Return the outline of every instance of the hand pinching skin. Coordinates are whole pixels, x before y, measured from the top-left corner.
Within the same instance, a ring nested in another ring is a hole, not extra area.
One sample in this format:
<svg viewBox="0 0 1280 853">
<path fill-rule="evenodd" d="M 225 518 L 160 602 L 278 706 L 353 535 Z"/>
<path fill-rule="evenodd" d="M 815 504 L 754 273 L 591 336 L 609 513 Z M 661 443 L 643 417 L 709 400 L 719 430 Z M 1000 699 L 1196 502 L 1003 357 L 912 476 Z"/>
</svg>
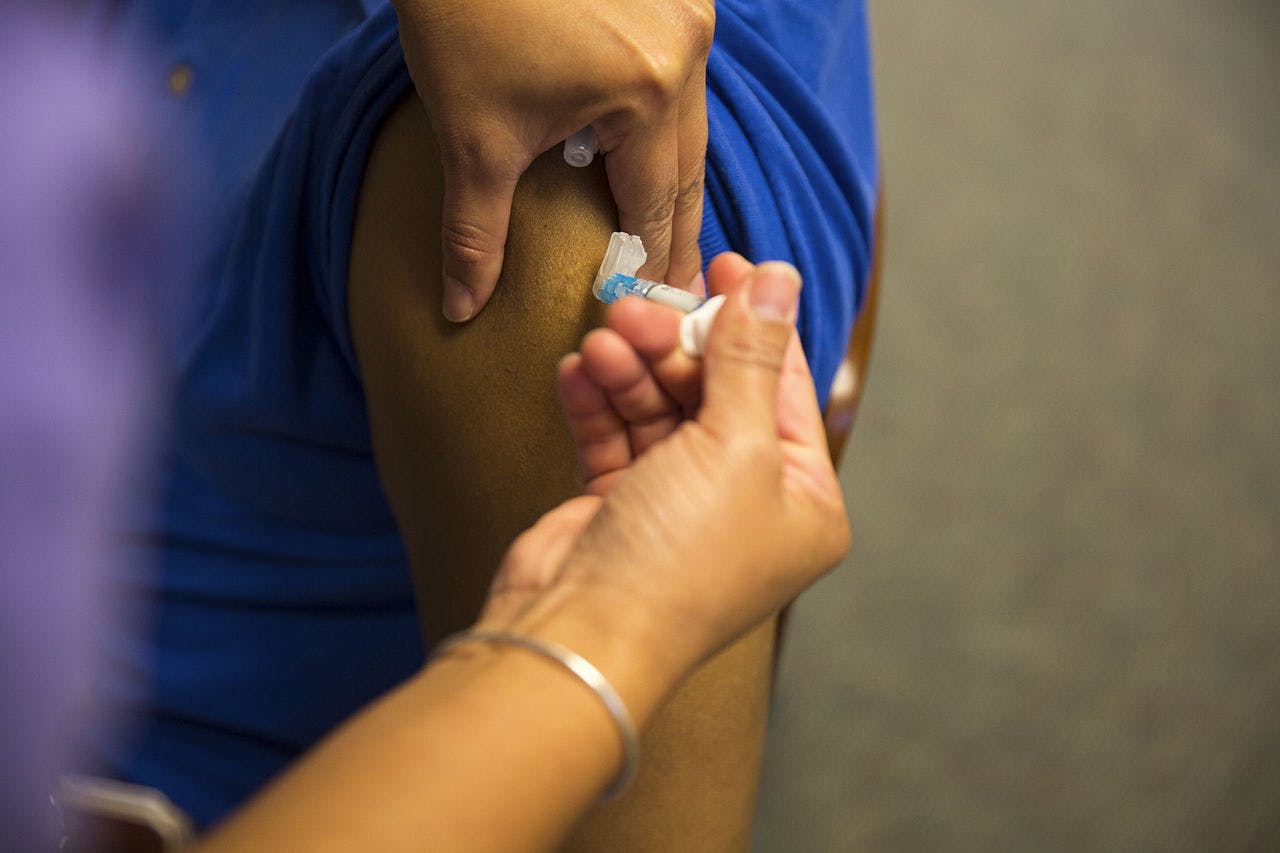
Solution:
<svg viewBox="0 0 1280 853">
<path fill-rule="evenodd" d="M 713 0 L 655 0 L 638 5 L 627 0 L 603 0 L 577 6 L 571 15 L 555 0 L 487 0 L 483 4 L 453 0 L 394 0 L 408 66 L 437 136 L 445 173 L 443 212 L 445 316 L 463 322 L 482 309 L 494 289 L 502 263 L 514 190 L 520 177 L 538 155 L 589 127 L 595 132 L 618 210 L 621 230 L 640 235 L 650 251 L 645 276 L 683 288 L 699 274 L 701 260 L 697 241 L 702 219 L 704 161 L 707 141 L 706 64 L 714 29 Z"/>
</svg>

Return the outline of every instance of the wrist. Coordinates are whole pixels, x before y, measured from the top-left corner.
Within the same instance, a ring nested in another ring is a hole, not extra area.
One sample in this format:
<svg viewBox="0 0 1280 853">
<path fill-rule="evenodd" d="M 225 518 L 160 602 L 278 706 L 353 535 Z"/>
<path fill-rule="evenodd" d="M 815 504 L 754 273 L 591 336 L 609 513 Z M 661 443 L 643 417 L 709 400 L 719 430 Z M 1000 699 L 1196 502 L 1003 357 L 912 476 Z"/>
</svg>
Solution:
<svg viewBox="0 0 1280 853">
<path fill-rule="evenodd" d="M 617 768 L 604 794 L 607 800 L 625 791 L 633 779 L 640 759 L 639 733 L 680 678 L 684 668 L 672 665 L 648 619 L 639 618 L 606 590 L 569 589 L 565 584 L 548 591 L 516 618 L 484 620 L 470 629 L 445 639 L 417 681 L 426 691 L 453 696 L 455 706 L 465 695 L 487 696 L 484 684 L 501 684 L 503 692 L 516 699 L 524 722 L 541 729 L 542 736 L 551 738 L 557 726 L 580 735 L 575 744 L 581 756 L 608 756 L 599 746 L 600 725 L 608 720 L 619 750 Z M 597 773 L 584 758 L 582 777 L 589 782 Z"/>
<path fill-rule="evenodd" d="M 670 635 L 634 597 L 597 585 L 563 581 L 503 628 L 515 633 L 560 644 L 590 661 L 612 685 L 622 699 L 638 727 L 642 729 L 660 704 L 693 665 L 673 642 Z"/>
</svg>

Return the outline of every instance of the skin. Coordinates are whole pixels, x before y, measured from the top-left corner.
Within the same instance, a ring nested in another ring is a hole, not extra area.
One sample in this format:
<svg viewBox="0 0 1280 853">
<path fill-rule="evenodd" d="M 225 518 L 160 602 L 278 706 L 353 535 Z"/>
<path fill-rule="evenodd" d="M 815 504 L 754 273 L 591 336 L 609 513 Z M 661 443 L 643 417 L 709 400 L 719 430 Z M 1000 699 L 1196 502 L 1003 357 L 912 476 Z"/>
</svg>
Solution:
<svg viewBox="0 0 1280 853">
<path fill-rule="evenodd" d="M 425 158 L 437 151 L 445 175 L 438 199 L 444 284 L 439 301 L 448 319 L 465 322 L 487 304 L 502 271 L 517 184 L 537 158 L 583 128 L 593 126 L 607 161 L 607 178 L 622 230 L 642 236 L 650 257 L 642 271 L 648 277 L 686 287 L 702 269 L 697 240 L 701 223 L 704 163 L 707 139 L 706 64 L 715 24 L 714 0 L 596 0 L 574 6 L 570 15 L 560 0 L 395 0 L 407 65 L 431 121 L 433 147 L 418 154 Z"/>
<path fill-rule="evenodd" d="M 583 469 L 586 494 L 557 507 L 521 536 L 506 554 L 479 625 L 561 643 L 583 652 L 605 672 L 642 727 L 652 719 L 671 688 L 697 664 L 775 610 L 832 566 L 848 549 L 849 528 L 807 369 L 791 324 L 800 278 L 783 264 L 753 268 L 737 256 L 723 256 L 708 271 L 712 290 L 731 294 L 710 335 L 705 363 L 694 363 L 673 350 L 678 319 L 668 308 L 639 302 L 614 306 L 605 330 L 561 363 L 557 383 Z M 551 662 L 511 647 L 473 644 L 457 648 L 334 734 L 200 846 L 206 852 L 271 850 L 542 850 L 557 847 L 617 768 L 621 743 L 600 701 Z M 648 837 L 634 837 L 610 849 L 673 849 Z M 704 837 L 680 839 L 679 849 L 703 849 Z M 666 501 L 673 488 L 690 499 Z M 704 559 L 709 544 L 717 559 Z"/>
<path fill-rule="evenodd" d="M 502 279 L 486 312 L 464 326 L 451 325 L 435 308 L 442 296 L 438 245 L 421 237 L 438 229 L 443 180 L 429 123 L 417 101 L 406 99 L 387 121 L 368 162 L 353 241 L 349 299 L 352 330 L 366 390 L 376 461 L 408 549 L 427 646 L 475 621 L 507 544 L 548 510 L 582 491 L 574 446 L 552 393 L 560 360 L 603 315 L 588 287 L 616 221 L 602 164 L 583 170 L 568 167 L 555 151 L 536 161 L 517 187 Z M 567 848 L 584 850 L 654 848 L 747 849 L 765 728 L 774 632 L 767 622 L 691 674 L 651 722 L 645 734 L 641 775 L 628 795 L 591 813 Z"/>
</svg>

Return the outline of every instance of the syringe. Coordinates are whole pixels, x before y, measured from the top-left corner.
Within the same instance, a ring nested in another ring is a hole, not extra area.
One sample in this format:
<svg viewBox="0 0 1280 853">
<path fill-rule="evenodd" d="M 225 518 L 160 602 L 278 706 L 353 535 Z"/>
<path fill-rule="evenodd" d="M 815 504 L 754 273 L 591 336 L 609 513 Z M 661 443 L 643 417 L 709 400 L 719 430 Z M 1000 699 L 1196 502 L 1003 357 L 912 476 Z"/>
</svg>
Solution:
<svg viewBox="0 0 1280 853">
<path fill-rule="evenodd" d="M 685 312 L 679 326 L 679 338 L 682 349 L 690 356 L 702 356 L 712 323 L 727 298 L 722 294 L 709 299 L 660 283 L 635 277 L 635 273 L 645 261 L 647 256 L 640 237 L 616 231 L 611 237 L 610 242 L 594 283 L 593 292 L 598 299 L 606 303 L 611 303 L 626 295 L 634 295 L 664 304 Z"/>
<path fill-rule="evenodd" d="M 593 292 L 600 301 L 610 304 L 625 295 L 635 295 L 670 306 L 687 313 L 695 310 L 706 301 L 703 297 L 660 283 L 636 277 L 636 273 L 647 257 L 640 237 L 622 232 L 614 232 L 594 283 Z"/>
</svg>

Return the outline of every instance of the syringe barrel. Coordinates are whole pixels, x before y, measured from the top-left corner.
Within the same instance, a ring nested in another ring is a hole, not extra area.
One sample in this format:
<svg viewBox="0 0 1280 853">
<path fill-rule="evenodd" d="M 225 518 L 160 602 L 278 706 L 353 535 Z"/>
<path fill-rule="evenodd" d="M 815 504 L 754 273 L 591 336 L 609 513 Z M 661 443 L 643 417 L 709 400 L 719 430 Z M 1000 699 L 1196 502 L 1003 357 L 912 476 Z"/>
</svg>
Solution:
<svg viewBox="0 0 1280 853">
<path fill-rule="evenodd" d="M 644 294 L 646 298 L 677 309 L 686 313 L 694 311 L 704 303 L 704 298 L 665 284 L 653 283 L 647 289 Z"/>
</svg>

